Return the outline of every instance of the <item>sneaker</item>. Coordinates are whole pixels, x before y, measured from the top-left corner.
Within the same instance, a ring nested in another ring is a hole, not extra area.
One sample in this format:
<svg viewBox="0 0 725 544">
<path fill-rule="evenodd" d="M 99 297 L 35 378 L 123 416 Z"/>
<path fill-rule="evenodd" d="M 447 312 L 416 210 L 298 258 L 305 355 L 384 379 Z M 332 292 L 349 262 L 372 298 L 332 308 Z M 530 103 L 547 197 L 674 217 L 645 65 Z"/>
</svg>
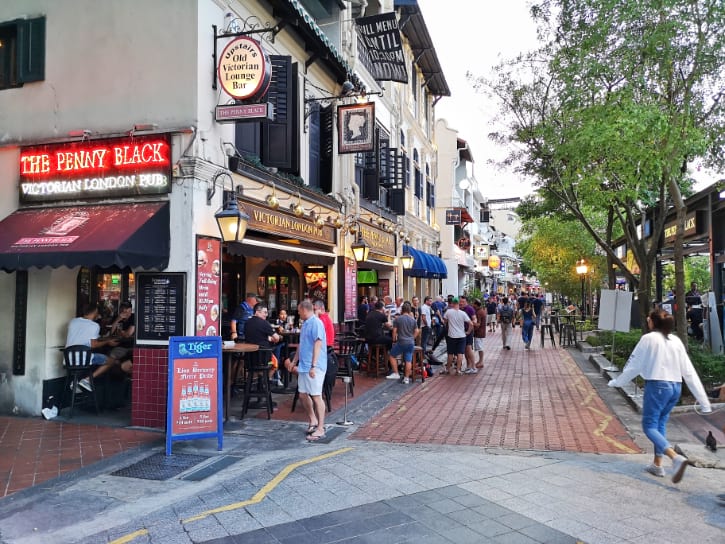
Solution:
<svg viewBox="0 0 725 544">
<path fill-rule="evenodd" d="M 528 350 L 530 349 L 530 347 L 529 343 L 526 343 L 525 345 L 525 349 Z"/>
<path fill-rule="evenodd" d="M 404 384 L 408 384 L 410 383 L 410 379 L 407 377 L 406 377 L 402 379 L 402 383 Z"/>
<path fill-rule="evenodd" d="M 78 382 L 78 385 L 82 388 L 89 392 L 93 391 L 93 389 L 88 378 L 84 378 Z"/>
<path fill-rule="evenodd" d="M 392 373 L 387 376 L 386 375 L 386 379 L 391 380 L 397 380 L 400 378 L 399 374 L 395 373 Z"/>
<path fill-rule="evenodd" d="M 663 477 L 665 476 L 665 472 L 664 467 L 655 465 L 651 464 L 645 467 L 645 471 L 655 476 L 659 477 Z"/>
<path fill-rule="evenodd" d="M 83 391 L 78 385 L 76 385 L 75 392 L 76 394 L 80 394 L 84 392 Z M 71 382 L 69 385 L 69 390 L 73 391 L 73 385 Z"/>
<path fill-rule="evenodd" d="M 478 371 L 476 369 L 472 368 L 469 368 L 464 371 L 465 374 L 477 374 Z"/>
<path fill-rule="evenodd" d="M 673 460 L 672 465 L 673 469 L 672 482 L 675 483 L 679 483 L 682 479 L 684 475 L 685 470 L 688 464 L 687 458 L 681 455 L 677 455 Z"/>
<path fill-rule="evenodd" d="M 456 375 L 459 376 L 465 375 L 464 374 L 464 372 L 462 371 L 456 371 Z"/>
</svg>

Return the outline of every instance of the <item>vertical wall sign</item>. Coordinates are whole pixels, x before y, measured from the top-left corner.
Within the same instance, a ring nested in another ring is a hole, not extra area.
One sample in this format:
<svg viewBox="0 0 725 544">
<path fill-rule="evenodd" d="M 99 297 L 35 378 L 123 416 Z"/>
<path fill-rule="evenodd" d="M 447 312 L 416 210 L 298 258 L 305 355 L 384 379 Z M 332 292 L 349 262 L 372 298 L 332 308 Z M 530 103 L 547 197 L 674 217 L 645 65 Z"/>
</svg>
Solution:
<svg viewBox="0 0 725 544">
<path fill-rule="evenodd" d="M 222 352 L 222 342 L 220 336 L 206 338 L 194 337 L 172 337 L 169 342 L 168 363 L 167 412 L 166 439 L 166 456 L 171 455 L 172 443 L 174 441 L 217 437 L 219 452 L 223 446 L 223 406 L 221 362 Z"/>
<path fill-rule="evenodd" d="M 362 63 L 368 70 L 376 81 L 394 81 L 408 83 L 408 77 L 396 13 L 394 12 L 387 13 L 355 19 L 358 36 L 358 54 Z"/>
<path fill-rule="evenodd" d="M 221 318 L 220 304 L 221 296 L 221 241 L 216 238 L 197 236 L 196 251 L 197 249 L 195 328 L 195 336 L 219 336 L 221 328 L 220 322 Z"/>
</svg>

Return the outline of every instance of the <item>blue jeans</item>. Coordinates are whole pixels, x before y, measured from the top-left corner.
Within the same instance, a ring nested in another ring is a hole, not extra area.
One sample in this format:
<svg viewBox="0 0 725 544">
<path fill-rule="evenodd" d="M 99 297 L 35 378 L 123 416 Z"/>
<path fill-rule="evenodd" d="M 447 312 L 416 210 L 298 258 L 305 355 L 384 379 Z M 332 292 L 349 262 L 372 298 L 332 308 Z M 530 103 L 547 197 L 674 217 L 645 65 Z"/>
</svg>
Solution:
<svg viewBox="0 0 725 544">
<path fill-rule="evenodd" d="M 532 340 L 534 323 L 533 320 L 524 320 L 522 327 L 522 338 L 525 344 L 529 344 Z"/>
<path fill-rule="evenodd" d="M 662 457 L 665 449 L 671 447 L 666 437 L 666 425 L 670 414 L 680 397 L 682 384 L 678 382 L 651 380 L 645 382 L 643 402 L 642 427 L 645 434 L 654 445 L 654 453 L 656 457 Z"/>
<path fill-rule="evenodd" d="M 431 333 L 431 327 L 421 327 L 421 347 L 423 348 L 424 352 L 424 353 L 428 351 L 428 344 Z"/>
</svg>

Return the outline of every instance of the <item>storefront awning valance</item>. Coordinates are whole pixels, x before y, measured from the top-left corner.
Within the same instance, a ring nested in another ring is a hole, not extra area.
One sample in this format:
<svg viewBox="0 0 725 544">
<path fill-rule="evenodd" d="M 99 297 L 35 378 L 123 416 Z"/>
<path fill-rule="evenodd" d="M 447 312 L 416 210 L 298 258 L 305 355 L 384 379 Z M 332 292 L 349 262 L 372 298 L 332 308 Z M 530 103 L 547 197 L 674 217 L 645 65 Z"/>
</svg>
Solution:
<svg viewBox="0 0 725 544">
<path fill-rule="evenodd" d="M 414 259 L 413 268 L 403 271 L 413 277 L 429 278 L 440 279 L 447 278 L 447 269 L 444 262 L 438 257 L 434 255 L 415 249 L 410 246 L 404 246 L 404 251 L 408 250 Z"/>
<path fill-rule="evenodd" d="M 334 263 L 335 259 L 335 254 L 331 252 L 322 250 L 314 249 L 307 245 L 291 246 L 293 245 L 283 244 L 247 237 L 240 243 L 232 243 L 228 244 L 228 252 L 234 255 L 250 256 L 276 260 L 295 261 L 305 264 L 319 264 L 330 265 Z"/>
<path fill-rule="evenodd" d="M 17 210 L 0 222 L 0 269 L 7 271 L 24 270 L 34 267 L 60 267 L 93 266 L 126 268 L 165 269 L 168 265 L 170 248 L 169 205 L 165 202 L 149 202 L 112 205 L 100 205 Z"/>
</svg>

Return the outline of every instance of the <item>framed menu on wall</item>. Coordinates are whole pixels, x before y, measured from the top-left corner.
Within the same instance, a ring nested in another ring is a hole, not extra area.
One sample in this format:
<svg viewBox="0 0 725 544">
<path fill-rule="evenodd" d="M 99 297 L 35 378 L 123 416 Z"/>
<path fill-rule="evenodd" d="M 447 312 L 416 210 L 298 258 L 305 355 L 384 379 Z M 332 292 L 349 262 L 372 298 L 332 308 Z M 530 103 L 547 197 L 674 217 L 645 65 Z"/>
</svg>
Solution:
<svg viewBox="0 0 725 544">
<path fill-rule="evenodd" d="M 136 277 L 136 325 L 137 343 L 165 345 L 171 336 L 183 336 L 185 331 L 185 315 L 186 309 L 185 286 L 186 273 L 169 273 L 137 272 Z"/>
<path fill-rule="evenodd" d="M 196 249 L 197 256 L 196 279 L 195 336 L 220 336 L 221 324 L 221 241 L 217 238 L 197 236 Z"/>
</svg>

